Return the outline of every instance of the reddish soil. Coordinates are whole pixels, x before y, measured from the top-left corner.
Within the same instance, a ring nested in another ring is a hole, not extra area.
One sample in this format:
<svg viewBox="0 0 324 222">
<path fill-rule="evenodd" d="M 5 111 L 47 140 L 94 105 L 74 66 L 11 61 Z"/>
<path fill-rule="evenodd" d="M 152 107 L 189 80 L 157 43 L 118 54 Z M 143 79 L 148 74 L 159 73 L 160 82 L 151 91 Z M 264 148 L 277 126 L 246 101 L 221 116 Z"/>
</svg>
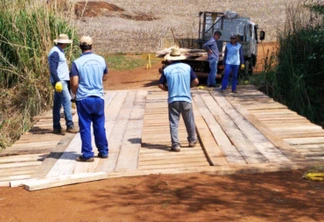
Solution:
<svg viewBox="0 0 324 222">
<path fill-rule="evenodd" d="M 173 175 L 154 175 L 138 177 L 114 178 L 100 181 L 66 186 L 30 192 L 21 188 L 0 188 L 0 221 L 95 221 L 125 221 L 129 222 L 142 221 L 287 221 L 324 221 L 323 207 L 324 203 L 324 182 L 317 182 L 305 180 L 301 177 L 307 170 L 302 170 L 257 174 L 247 174 L 223 176 L 208 175 L 200 173 Z M 108 90 L 141 88 L 155 85 L 159 75 L 157 70 L 159 63 L 151 69 L 140 69 L 124 72 L 117 72 L 111 71 L 105 88 Z"/>
</svg>

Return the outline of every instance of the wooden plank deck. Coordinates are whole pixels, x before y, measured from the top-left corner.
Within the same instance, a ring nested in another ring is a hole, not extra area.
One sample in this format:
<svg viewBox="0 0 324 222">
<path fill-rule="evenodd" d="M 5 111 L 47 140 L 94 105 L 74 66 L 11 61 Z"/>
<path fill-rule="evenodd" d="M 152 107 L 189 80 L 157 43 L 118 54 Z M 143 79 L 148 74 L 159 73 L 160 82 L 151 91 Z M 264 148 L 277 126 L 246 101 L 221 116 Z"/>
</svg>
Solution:
<svg viewBox="0 0 324 222">
<path fill-rule="evenodd" d="M 74 160 L 80 153 L 81 140 L 79 134 L 55 135 L 51 133 L 52 124 L 51 111 L 37 117 L 38 121 L 31 131 L 25 134 L 11 147 L 0 153 L 0 186 L 15 186 L 24 185 L 27 190 L 34 190 L 113 177 L 135 176 L 164 173 L 169 174 L 195 172 L 206 172 L 216 174 L 231 174 L 236 173 L 276 171 L 294 169 L 316 164 L 324 164 L 324 130 L 281 104 L 274 101 L 251 86 L 239 86 L 239 94 L 227 93 L 223 94 L 217 90 L 210 90 L 192 89 L 193 103 L 196 126 L 199 142 L 193 149 L 188 146 L 186 131 L 182 119 L 178 130 L 182 146 L 180 153 L 169 152 L 171 144 L 169 130 L 167 104 L 167 93 L 154 88 L 150 89 L 107 91 L 105 95 L 106 123 L 106 132 L 108 137 L 110 153 L 108 159 L 95 158 L 93 163 L 79 163 Z M 77 122 L 77 115 L 73 115 L 74 121 Z"/>
</svg>

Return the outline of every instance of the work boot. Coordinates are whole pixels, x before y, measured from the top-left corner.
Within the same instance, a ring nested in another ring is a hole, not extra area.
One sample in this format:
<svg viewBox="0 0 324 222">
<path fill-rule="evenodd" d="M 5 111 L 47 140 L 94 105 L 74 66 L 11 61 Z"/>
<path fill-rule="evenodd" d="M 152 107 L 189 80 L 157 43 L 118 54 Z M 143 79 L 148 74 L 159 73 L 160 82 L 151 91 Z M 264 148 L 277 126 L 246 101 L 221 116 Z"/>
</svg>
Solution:
<svg viewBox="0 0 324 222">
<path fill-rule="evenodd" d="M 190 142 L 189 143 L 189 147 L 195 147 L 197 143 L 197 140 Z"/>
<path fill-rule="evenodd" d="M 83 155 L 78 157 L 77 156 L 76 161 L 81 162 L 93 162 L 94 160 L 94 158 L 93 157 L 87 158 L 86 159 Z"/>
<path fill-rule="evenodd" d="M 176 146 L 171 147 L 171 151 L 174 152 L 180 152 L 181 148 L 180 145 L 176 145 Z"/>
<path fill-rule="evenodd" d="M 71 133 L 77 133 L 80 131 L 74 128 L 76 127 L 73 126 L 68 126 L 66 132 Z"/>
<path fill-rule="evenodd" d="M 57 128 L 55 129 L 54 127 L 53 132 L 53 134 L 61 135 L 65 135 L 65 131 L 61 128 Z"/>
</svg>

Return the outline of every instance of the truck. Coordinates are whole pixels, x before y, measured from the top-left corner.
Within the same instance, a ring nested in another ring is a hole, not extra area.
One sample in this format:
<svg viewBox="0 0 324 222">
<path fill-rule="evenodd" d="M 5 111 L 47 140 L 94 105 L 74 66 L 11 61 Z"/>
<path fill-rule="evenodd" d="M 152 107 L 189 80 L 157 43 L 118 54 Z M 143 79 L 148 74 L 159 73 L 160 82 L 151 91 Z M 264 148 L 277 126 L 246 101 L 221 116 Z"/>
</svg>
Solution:
<svg viewBox="0 0 324 222">
<path fill-rule="evenodd" d="M 203 44 L 211 38 L 215 31 L 220 31 L 222 34 L 217 43 L 219 51 L 219 61 L 217 67 L 217 73 L 216 78 L 221 80 L 224 69 L 224 61 L 223 61 L 225 46 L 230 40 L 230 35 L 235 35 L 238 37 L 238 41 L 242 46 L 245 63 L 245 68 L 241 73 L 246 76 L 251 75 L 256 65 L 257 60 L 258 44 L 265 39 L 265 32 L 257 26 L 258 25 L 251 21 L 249 17 L 243 17 L 232 11 L 220 12 L 215 12 L 201 11 L 199 14 L 199 24 L 198 37 L 193 45 L 185 48 L 181 48 L 181 41 L 175 40 L 177 44 L 173 47 L 179 47 L 181 53 L 187 57 L 183 62 L 186 63 L 192 67 L 198 77 L 207 77 L 209 72 L 209 66 L 207 53 L 203 48 Z M 166 56 L 170 51 L 172 47 L 168 50 L 164 50 L 164 54 L 160 52 L 157 56 Z M 171 63 L 167 60 L 162 60 L 162 69 Z"/>
</svg>

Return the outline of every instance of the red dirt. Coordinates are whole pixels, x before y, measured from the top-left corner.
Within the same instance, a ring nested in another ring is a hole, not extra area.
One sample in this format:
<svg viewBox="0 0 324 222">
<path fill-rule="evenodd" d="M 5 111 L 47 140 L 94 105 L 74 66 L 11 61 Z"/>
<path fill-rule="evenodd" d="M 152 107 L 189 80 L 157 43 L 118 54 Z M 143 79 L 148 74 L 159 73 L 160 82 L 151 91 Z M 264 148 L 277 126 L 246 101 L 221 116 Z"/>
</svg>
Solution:
<svg viewBox="0 0 324 222">
<path fill-rule="evenodd" d="M 0 188 L 0 221 L 85 221 L 125 221 L 129 222 L 142 221 L 278 221 L 324 221 L 323 207 L 324 203 L 324 182 L 315 182 L 306 180 L 301 177 L 306 170 L 302 170 L 257 174 L 253 174 L 222 176 L 209 175 L 200 173 L 173 175 L 154 175 L 138 177 L 120 178 L 113 178 L 100 181 L 66 186 L 38 191 L 29 192 L 21 188 Z M 143 68 L 125 72 L 110 71 L 105 90 L 132 89 L 155 85 L 159 75 L 157 70 L 158 64 L 147 70 Z"/>
</svg>

